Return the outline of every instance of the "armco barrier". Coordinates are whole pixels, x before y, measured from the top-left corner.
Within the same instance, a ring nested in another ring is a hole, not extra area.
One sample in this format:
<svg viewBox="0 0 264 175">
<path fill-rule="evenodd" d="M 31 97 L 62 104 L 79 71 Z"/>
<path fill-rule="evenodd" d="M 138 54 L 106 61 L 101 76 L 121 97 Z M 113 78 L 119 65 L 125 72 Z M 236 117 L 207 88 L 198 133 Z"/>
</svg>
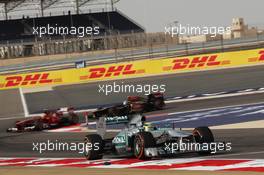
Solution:
<svg viewBox="0 0 264 175">
<path fill-rule="evenodd" d="M 264 63 L 264 48 L 262 49 L 258 49 L 243 51 L 228 52 L 212 54 L 205 54 L 186 57 L 141 60 L 130 62 L 125 62 L 114 64 L 99 65 L 78 69 L 72 69 L 52 71 L 34 73 L 0 76 L 0 90 L 6 89 L 24 87 L 33 87 L 47 85 L 54 85 L 75 83 L 90 82 L 106 80 L 120 79 L 137 77 L 155 75 L 165 74 L 178 73 L 201 70 L 208 70 L 218 68 L 236 67 Z"/>
</svg>

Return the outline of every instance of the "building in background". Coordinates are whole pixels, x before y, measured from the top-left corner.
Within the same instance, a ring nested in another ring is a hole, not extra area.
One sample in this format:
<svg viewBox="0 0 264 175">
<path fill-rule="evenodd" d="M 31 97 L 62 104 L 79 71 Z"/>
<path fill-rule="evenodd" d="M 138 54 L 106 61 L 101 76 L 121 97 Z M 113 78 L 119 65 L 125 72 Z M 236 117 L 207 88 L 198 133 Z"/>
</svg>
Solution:
<svg viewBox="0 0 264 175">
<path fill-rule="evenodd" d="M 245 24 L 245 22 L 243 18 L 233 18 L 232 20 L 231 29 L 231 33 L 227 33 L 223 35 L 223 38 L 226 39 L 233 39 L 247 37 L 255 37 L 260 33 L 263 31 L 258 30 L 257 27 L 249 27 L 249 26 Z"/>
<path fill-rule="evenodd" d="M 215 36 L 208 34 L 206 35 L 201 35 L 185 36 L 180 36 L 179 41 L 181 43 L 199 43 L 204 42 L 217 41 L 221 40 L 222 37 L 223 36 L 218 34 Z"/>
<path fill-rule="evenodd" d="M 205 35 L 201 35 L 185 36 L 180 36 L 179 40 L 181 44 L 182 43 L 197 43 L 214 41 L 218 41 L 224 39 L 233 39 L 251 37 L 256 37 L 259 35 L 264 34 L 264 30 L 259 29 L 256 27 L 249 27 L 245 22 L 243 18 L 233 18 L 232 21 L 231 28 L 231 32 L 229 31 L 222 35 L 219 34 L 213 37 L 209 34 Z"/>
</svg>

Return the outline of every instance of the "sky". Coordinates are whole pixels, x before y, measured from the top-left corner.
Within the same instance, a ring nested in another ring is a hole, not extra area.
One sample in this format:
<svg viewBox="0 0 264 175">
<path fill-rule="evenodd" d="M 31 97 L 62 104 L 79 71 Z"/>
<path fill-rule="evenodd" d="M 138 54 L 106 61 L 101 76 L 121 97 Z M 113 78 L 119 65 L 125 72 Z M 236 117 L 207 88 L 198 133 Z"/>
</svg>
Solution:
<svg viewBox="0 0 264 175">
<path fill-rule="evenodd" d="M 147 32 L 164 32 L 165 26 L 169 26 L 174 21 L 178 21 L 181 25 L 199 26 L 204 27 L 202 26 L 225 27 L 230 26 L 233 17 L 243 17 L 245 20 L 245 22 L 253 26 L 259 26 L 264 28 L 264 21 L 263 14 L 264 0 L 120 0 L 115 6 L 124 13 L 145 28 Z M 15 15 L 20 18 L 22 16 L 21 12 L 15 12 Z M 63 9 L 67 11 L 68 10 L 64 8 L 50 10 L 53 14 L 54 11 Z M 97 1 L 109 2 L 111 0 L 93 0 Z M 72 9 L 74 9 L 75 3 L 71 3 Z M 0 18 L 3 18 L 3 14 L 2 12 Z M 24 6 L 25 9 L 29 8 L 28 6 Z M 49 14 L 48 9 L 45 14 Z M 67 0 L 70 1 L 75 1 L 73 0 Z"/>
<path fill-rule="evenodd" d="M 264 1 L 262 0 L 195 0 L 120 0 L 116 5 L 116 7 L 130 17 L 143 26 L 144 26 L 147 32 L 155 32 L 164 31 L 165 26 L 167 26 L 174 21 L 178 21 L 179 23 L 184 25 L 188 24 L 192 26 L 230 26 L 233 17 L 243 17 L 246 23 L 251 25 L 264 26 L 264 11 L 263 13 Z"/>
</svg>

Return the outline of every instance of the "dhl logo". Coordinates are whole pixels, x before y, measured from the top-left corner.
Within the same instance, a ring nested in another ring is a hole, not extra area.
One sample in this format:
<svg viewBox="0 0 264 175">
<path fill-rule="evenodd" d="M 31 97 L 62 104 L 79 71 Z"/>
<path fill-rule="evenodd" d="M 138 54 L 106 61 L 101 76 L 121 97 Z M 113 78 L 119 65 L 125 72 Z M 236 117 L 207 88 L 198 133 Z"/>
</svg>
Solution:
<svg viewBox="0 0 264 175">
<path fill-rule="evenodd" d="M 116 76 L 125 75 L 129 75 L 133 74 L 140 73 L 144 72 L 144 70 L 134 70 L 133 68 L 133 64 L 128 64 L 126 65 L 113 66 L 107 67 L 103 67 L 93 68 L 89 69 L 89 75 L 87 76 L 82 76 L 81 79 L 89 79 L 100 78 L 104 78 Z"/>
<path fill-rule="evenodd" d="M 5 79 L 6 83 L 3 84 L 3 87 L 11 87 L 24 86 L 28 85 L 45 84 L 51 83 L 54 81 L 51 79 L 49 79 L 49 73 L 39 73 L 35 74 L 31 74 L 22 76 L 18 75 L 6 77 Z"/>
<path fill-rule="evenodd" d="M 208 66 L 215 66 L 225 64 L 230 64 L 230 61 L 226 61 L 220 62 L 222 61 L 217 61 L 217 55 L 213 55 L 209 56 L 205 56 L 190 58 L 181 58 L 172 60 L 173 66 L 168 66 L 163 68 L 163 70 L 167 71 L 168 70 L 175 70 L 189 68 L 196 68 Z"/>
<path fill-rule="evenodd" d="M 221 64 L 221 62 L 220 61 L 216 61 L 217 57 L 217 55 L 214 55 L 210 56 L 195 57 L 192 59 L 186 58 L 173 60 L 174 66 L 172 68 L 173 70 L 177 69 L 192 68 L 208 66 L 216 66 Z"/>
<path fill-rule="evenodd" d="M 259 51 L 259 53 L 260 55 L 258 60 L 260 61 L 264 61 L 264 50 L 263 50 Z"/>
<path fill-rule="evenodd" d="M 248 61 L 251 62 L 255 62 L 264 61 L 264 50 L 262 50 L 258 52 L 259 56 L 257 57 L 248 58 Z"/>
</svg>

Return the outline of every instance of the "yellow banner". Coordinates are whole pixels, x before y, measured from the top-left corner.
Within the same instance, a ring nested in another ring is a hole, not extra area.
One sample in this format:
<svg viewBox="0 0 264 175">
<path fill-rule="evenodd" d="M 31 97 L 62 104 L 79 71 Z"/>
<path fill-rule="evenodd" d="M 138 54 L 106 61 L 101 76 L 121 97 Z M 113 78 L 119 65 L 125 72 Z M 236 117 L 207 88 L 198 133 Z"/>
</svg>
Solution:
<svg viewBox="0 0 264 175">
<path fill-rule="evenodd" d="M 111 64 L 91 66 L 79 69 L 71 69 L 52 71 L 48 71 L 42 72 L 13 75 L 0 76 L 0 90 L 13 88 L 28 87 L 33 87 L 47 85 L 69 84 L 78 83 L 99 81 L 106 80 L 121 79 L 137 77 L 156 75 L 177 73 L 201 70 L 208 70 L 218 68 L 236 67 L 250 65 L 255 65 L 260 63 L 264 63 L 264 48 L 262 49 L 258 49 L 242 51 L 208 54 L 204 54 L 192 56 L 179 57 L 169 58 L 151 59 Z"/>
</svg>

